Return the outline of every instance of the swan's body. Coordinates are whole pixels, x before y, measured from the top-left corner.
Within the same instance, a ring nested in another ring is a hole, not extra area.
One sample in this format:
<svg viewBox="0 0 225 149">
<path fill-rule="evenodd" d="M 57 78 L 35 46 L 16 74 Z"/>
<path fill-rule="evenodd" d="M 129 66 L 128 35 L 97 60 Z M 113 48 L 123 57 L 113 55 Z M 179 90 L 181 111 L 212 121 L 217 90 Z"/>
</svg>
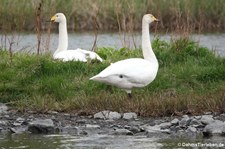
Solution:
<svg viewBox="0 0 225 149">
<path fill-rule="evenodd" d="M 55 59 L 59 59 L 65 61 L 78 61 L 87 62 L 89 58 L 90 59 L 96 59 L 100 61 L 102 61 L 102 59 L 94 52 L 80 49 L 72 50 L 67 50 L 68 46 L 68 38 L 67 27 L 66 18 L 64 14 L 62 13 L 56 13 L 51 19 L 51 21 L 58 22 L 59 24 L 59 41 L 57 50 L 54 52 L 53 57 Z"/>
<path fill-rule="evenodd" d="M 131 96 L 131 92 L 132 88 L 137 87 L 137 88 L 146 86 L 154 80 L 157 74 L 158 70 L 158 62 L 154 53 L 152 49 L 150 41 L 149 28 L 149 24 L 154 21 L 158 21 L 155 17 L 150 14 L 146 14 L 143 18 L 142 23 L 142 47 L 144 59 L 140 58 L 132 58 L 124 60 L 122 60 L 112 64 L 105 69 L 97 75 L 89 79 L 108 84 L 124 89 L 128 94 L 130 98 Z"/>
</svg>

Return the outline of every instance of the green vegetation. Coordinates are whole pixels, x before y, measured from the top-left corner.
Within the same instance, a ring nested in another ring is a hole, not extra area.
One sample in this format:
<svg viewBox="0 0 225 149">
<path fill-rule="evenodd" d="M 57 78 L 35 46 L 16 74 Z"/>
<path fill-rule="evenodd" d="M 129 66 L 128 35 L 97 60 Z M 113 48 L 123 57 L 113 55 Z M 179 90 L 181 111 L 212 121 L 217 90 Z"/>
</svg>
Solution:
<svg viewBox="0 0 225 149">
<path fill-rule="evenodd" d="M 36 110 L 40 112 L 44 112 L 49 110 L 68 111 L 80 111 L 90 113 L 107 109 L 121 112 L 130 111 L 136 112 L 143 116 L 161 116 L 175 114 L 181 114 L 185 113 L 198 114 L 207 111 L 225 112 L 225 59 L 216 56 L 206 48 L 200 47 L 195 43 L 186 39 L 172 40 L 170 44 L 155 38 L 153 43 L 153 47 L 160 64 L 159 72 L 156 79 L 147 87 L 133 90 L 133 101 L 128 101 L 126 93 L 120 89 L 89 80 L 89 78 L 95 75 L 113 62 L 131 57 L 142 57 L 142 53 L 140 49 L 134 50 L 129 50 L 125 48 L 118 50 L 110 48 L 99 48 L 97 52 L 105 59 L 104 63 L 100 63 L 96 61 L 87 63 L 75 62 L 64 62 L 53 60 L 50 55 L 31 55 L 24 53 L 15 53 L 11 60 L 7 51 L 0 50 L 1 59 L 0 60 L 0 101 L 5 102 L 14 106 L 20 110 Z"/>
<path fill-rule="evenodd" d="M 50 17 L 57 12 L 62 12 L 66 14 L 68 21 L 68 27 L 71 29 L 87 29 L 91 30 L 95 29 L 94 22 L 97 21 L 98 27 L 101 30 L 118 30 L 119 28 L 125 31 L 140 29 L 142 16 L 146 13 L 152 13 L 162 21 L 157 25 L 159 29 L 169 31 L 179 30 L 186 31 L 194 30 L 197 31 L 224 31 L 225 25 L 225 0 L 151 0 L 99 0 L 0 0 L 0 29 L 4 31 L 13 30 L 35 30 L 36 10 L 41 2 L 41 7 L 42 28 L 44 29 L 50 24 L 45 22 L 50 19 Z"/>
</svg>

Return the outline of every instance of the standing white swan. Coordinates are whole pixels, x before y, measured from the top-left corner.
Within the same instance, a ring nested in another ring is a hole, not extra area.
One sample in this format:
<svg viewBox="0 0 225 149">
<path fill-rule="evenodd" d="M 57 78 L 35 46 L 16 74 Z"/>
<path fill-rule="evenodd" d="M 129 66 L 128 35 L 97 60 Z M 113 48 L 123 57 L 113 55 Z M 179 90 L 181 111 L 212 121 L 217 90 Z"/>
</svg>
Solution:
<svg viewBox="0 0 225 149">
<path fill-rule="evenodd" d="M 80 49 L 72 50 L 67 50 L 68 46 L 68 42 L 67 25 L 66 18 L 64 14 L 62 13 L 56 13 L 52 18 L 51 16 L 51 21 L 60 23 L 59 24 L 59 41 L 57 50 L 54 52 L 53 57 L 55 59 L 59 59 L 65 61 L 69 61 L 73 60 L 74 61 L 78 61 L 87 62 L 88 59 L 96 59 L 102 62 L 102 61 L 101 57 L 94 52 Z"/>
<path fill-rule="evenodd" d="M 157 74 L 158 70 L 158 62 L 156 57 L 152 49 L 150 40 L 149 29 L 149 25 L 151 22 L 158 21 L 153 15 L 149 14 L 145 14 L 143 17 L 142 22 L 142 48 L 144 59 L 140 58 L 132 58 L 124 60 L 119 61 L 110 65 L 97 75 L 89 79 L 95 81 L 102 82 L 107 84 L 112 85 L 125 90 L 128 94 L 128 97 L 131 98 L 131 92 L 132 88 L 137 87 L 138 88 L 147 86 L 150 83 L 154 80 Z"/>
</svg>

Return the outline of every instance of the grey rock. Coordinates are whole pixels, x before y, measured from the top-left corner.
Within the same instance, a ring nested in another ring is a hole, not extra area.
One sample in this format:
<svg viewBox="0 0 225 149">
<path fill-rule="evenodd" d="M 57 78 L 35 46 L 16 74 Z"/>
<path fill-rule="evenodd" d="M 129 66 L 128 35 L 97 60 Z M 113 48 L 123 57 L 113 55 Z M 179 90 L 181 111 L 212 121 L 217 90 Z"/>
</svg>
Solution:
<svg viewBox="0 0 225 149">
<path fill-rule="evenodd" d="M 182 129 L 178 126 L 173 125 L 173 126 L 170 127 L 170 130 L 173 132 L 177 132 Z"/>
<path fill-rule="evenodd" d="M 8 111 L 8 108 L 5 104 L 1 103 L 0 104 L 0 114 L 5 113 L 9 112 Z"/>
<path fill-rule="evenodd" d="M 9 123 L 7 120 L 0 120 L 0 126 L 7 126 Z"/>
<path fill-rule="evenodd" d="M 18 122 L 22 123 L 26 120 L 24 118 L 18 117 L 16 120 L 16 122 Z"/>
<path fill-rule="evenodd" d="M 56 111 L 48 111 L 48 114 L 58 114 L 58 112 Z"/>
<path fill-rule="evenodd" d="M 164 122 L 166 123 L 162 123 L 159 125 L 160 129 L 167 129 L 171 127 L 169 126 L 173 125 L 169 122 Z"/>
<path fill-rule="evenodd" d="M 161 130 L 162 133 L 171 134 L 172 133 L 170 129 L 165 129 Z"/>
<path fill-rule="evenodd" d="M 114 119 L 112 120 L 119 119 L 121 118 L 121 114 L 117 112 L 109 112 L 108 119 Z"/>
<path fill-rule="evenodd" d="M 18 122 L 14 122 L 13 125 L 14 126 L 21 126 L 22 123 Z"/>
<path fill-rule="evenodd" d="M 85 119 L 81 119 L 76 121 L 78 124 L 85 124 L 87 121 Z"/>
<path fill-rule="evenodd" d="M 204 115 L 211 115 L 213 113 L 211 112 L 204 112 Z"/>
<path fill-rule="evenodd" d="M 14 127 L 10 128 L 10 131 L 14 133 L 22 133 L 26 132 L 28 128 L 26 127 Z"/>
<path fill-rule="evenodd" d="M 64 134 L 69 134 L 74 135 L 78 134 L 79 128 L 77 127 L 70 126 L 66 126 L 61 128 L 61 132 Z"/>
<path fill-rule="evenodd" d="M 202 124 L 206 125 L 211 123 L 214 122 L 213 116 L 211 115 L 202 115 L 201 119 L 200 120 Z"/>
<path fill-rule="evenodd" d="M 123 115 L 123 119 L 129 120 L 132 119 L 137 119 L 137 114 L 133 112 L 128 112 L 130 113 L 124 113 Z"/>
<path fill-rule="evenodd" d="M 216 120 L 212 122 L 207 125 L 206 126 L 203 131 L 203 135 L 206 136 L 210 136 L 215 134 L 219 134 L 221 135 L 223 134 L 223 130 L 225 126 L 225 123 L 219 120 Z"/>
<path fill-rule="evenodd" d="M 198 120 L 196 119 L 192 119 L 189 124 L 191 126 L 198 128 L 199 127 L 203 127 L 202 123 Z"/>
<path fill-rule="evenodd" d="M 176 118 L 174 119 L 170 122 L 172 125 L 178 125 L 179 121 L 180 120 Z"/>
<path fill-rule="evenodd" d="M 29 131 L 36 134 L 43 133 L 45 134 L 50 133 L 54 133 L 56 130 L 54 126 L 54 124 L 52 120 L 50 119 L 39 119 L 35 120 L 29 123 L 28 126 L 28 131 Z"/>
<path fill-rule="evenodd" d="M 79 135 L 88 135 L 88 132 L 84 131 L 86 130 L 81 130 L 79 133 Z"/>
<path fill-rule="evenodd" d="M 133 133 L 135 134 L 141 132 L 141 129 L 140 128 L 136 126 L 133 126 L 128 129 L 129 130 Z"/>
<path fill-rule="evenodd" d="M 97 119 L 120 119 L 121 118 L 121 114 L 117 112 L 106 111 L 102 111 L 100 112 L 99 112 L 95 114 L 94 113 L 94 118 Z"/>
<path fill-rule="evenodd" d="M 197 129 L 195 127 L 189 126 L 186 131 L 192 133 L 196 133 L 197 131 Z"/>
<path fill-rule="evenodd" d="M 202 117 L 203 116 L 193 116 L 194 119 L 200 120 Z"/>
<path fill-rule="evenodd" d="M 184 115 L 180 122 L 179 121 L 179 126 L 183 128 L 187 127 L 189 124 L 191 120 L 187 115 Z"/>
<path fill-rule="evenodd" d="M 160 126 L 159 125 L 156 125 L 152 126 L 143 126 L 142 129 L 149 133 L 154 133 L 161 132 Z"/>
<path fill-rule="evenodd" d="M 91 129 L 89 128 L 94 129 L 100 129 L 100 126 L 96 124 L 87 124 L 86 123 L 85 128 Z"/>
<path fill-rule="evenodd" d="M 134 135 L 133 132 L 130 131 L 126 129 L 116 129 L 113 133 L 113 135 Z"/>
</svg>

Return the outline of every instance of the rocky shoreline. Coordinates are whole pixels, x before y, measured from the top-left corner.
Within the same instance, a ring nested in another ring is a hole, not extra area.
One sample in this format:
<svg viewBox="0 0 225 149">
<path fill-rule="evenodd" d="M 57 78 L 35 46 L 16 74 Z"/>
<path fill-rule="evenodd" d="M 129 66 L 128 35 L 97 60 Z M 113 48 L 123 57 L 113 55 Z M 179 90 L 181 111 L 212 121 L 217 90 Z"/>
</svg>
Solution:
<svg viewBox="0 0 225 149">
<path fill-rule="evenodd" d="M 90 116 L 80 116 L 76 114 L 64 113 L 59 113 L 55 111 L 50 111 L 46 114 L 38 114 L 31 111 L 25 113 L 21 113 L 11 109 L 11 111 L 5 104 L 0 104 L 0 133 L 22 133 L 45 134 L 66 134 L 82 136 L 96 134 L 119 135 L 144 136 L 150 137 L 154 135 L 160 136 L 161 135 L 174 135 L 178 136 L 183 135 L 192 137 L 198 135 L 202 135 L 203 137 L 218 136 L 225 137 L 225 114 L 217 114 L 208 112 L 203 115 L 197 116 L 192 116 L 184 115 L 181 117 L 173 117 L 151 118 L 142 118 L 137 116 L 137 114 L 132 112 L 128 113 L 121 113 L 109 111 L 102 111 Z"/>
</svg>

